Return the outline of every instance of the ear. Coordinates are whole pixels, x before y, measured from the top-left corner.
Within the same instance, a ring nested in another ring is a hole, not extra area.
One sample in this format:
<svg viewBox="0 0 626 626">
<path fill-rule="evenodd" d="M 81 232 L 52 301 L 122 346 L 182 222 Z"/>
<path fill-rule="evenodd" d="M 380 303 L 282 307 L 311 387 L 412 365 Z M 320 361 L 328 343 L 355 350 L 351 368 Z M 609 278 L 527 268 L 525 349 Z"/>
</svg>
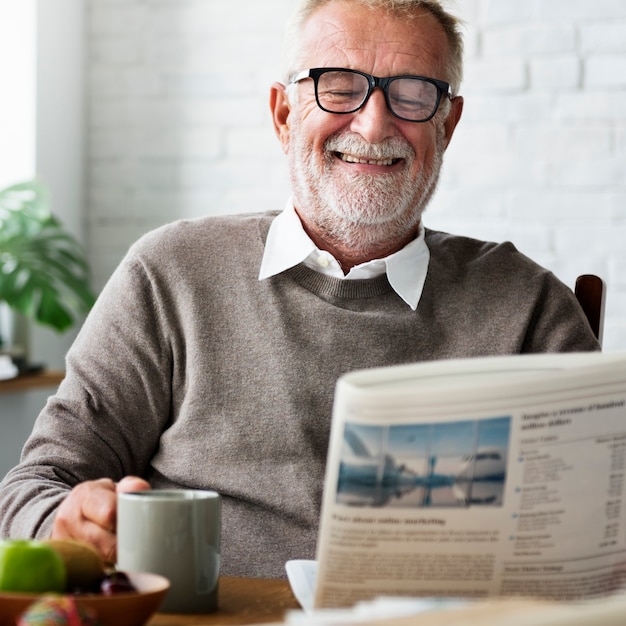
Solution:
<svg viewBox="0 0 626 626">
<path fill-rule="evenodd" d="M 282 83 L 276 82 L 272 86 L 270 92 L 270 108 L 272 115 L 275 132 L 281 144 L 283 151 L 287 154 L 289 147 L 289 123 L 290 106 L 288 97 L 286 91 L 286 87 Z"/>
<path fill-rule="evenodd" d="M 451 105 L 450 110 L 446 119 L 444 122 L 445 134 L 445 147 L 447 148 L 450 142 L 455 129 L 461 117 L 464 102 L 462 96 L 457 96 L 451 99 Z"/>
</svg>

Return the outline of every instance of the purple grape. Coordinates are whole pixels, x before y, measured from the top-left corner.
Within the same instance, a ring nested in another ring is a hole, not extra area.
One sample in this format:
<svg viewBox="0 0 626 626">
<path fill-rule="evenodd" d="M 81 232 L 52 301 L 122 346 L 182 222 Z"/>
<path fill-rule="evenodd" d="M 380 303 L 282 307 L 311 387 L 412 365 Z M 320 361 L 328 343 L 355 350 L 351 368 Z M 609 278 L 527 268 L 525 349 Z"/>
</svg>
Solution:
<svg viewBox="0 0 626 626">
<path fill-rule="evenodd" d="M 137 591 L 126 574 L 123 572 L 116 571 L 106 575 L 102 581 L 100 587 L 102 594 L 108 596 L 123 593 L 135 592 Z"/>
</svg>

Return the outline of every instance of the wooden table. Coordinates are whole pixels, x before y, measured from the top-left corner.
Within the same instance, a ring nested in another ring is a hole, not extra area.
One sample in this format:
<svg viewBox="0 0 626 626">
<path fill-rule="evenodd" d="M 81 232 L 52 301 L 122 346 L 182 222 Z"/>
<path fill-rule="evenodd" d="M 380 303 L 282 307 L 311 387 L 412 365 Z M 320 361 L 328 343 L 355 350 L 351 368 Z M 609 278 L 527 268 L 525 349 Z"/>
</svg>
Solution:
<svg viewBox="0 0 626 626">
<path fill-rule="evenodd" d="M 45 370 L 42 372 L 31 374 L 23 374 L 11 379 L 5 380 L 0 380 L 0 394 L 5 393 L 19 392 L 44 388 L 57 388 L 65 376 L 65 372 L 61 371 Z"/>
<path fill-rule="evenodd" d="M 285 612 L 291 609 L 300 609 L 287 580 L 279 579 L 258 579 L 238 578 L 222 576 L 219 583 L 218 610 L 213 613 L 202 615 L 157 614 L 148 621 L 147 626 L 206 626 L 282 623 Z"/>
<path fill-rule="evenodd" d="M 623 625 L 626 612 L 626 594 L 619 593 L 609 598 L 578 602 L 558 602 L 525 598 L 501 598 L 472 602 L 468 606 L 403 616 L 370 618 L 368 626 L 447 626 L 453 625 L 474 626 L 500 626 L 512 621 L 516 624 L 532 624 Z M 159 614 L 153 617 L 145 626 L 206 626 L 256 624 L 263 623 L 281 626 L 285 610 L 299 608 L 287 581 L 273 580 L 226 578 L 220 578 L 220 598 L 221 606 L 217 612 L 209 615 L 184 616 Z"/>
</svg>

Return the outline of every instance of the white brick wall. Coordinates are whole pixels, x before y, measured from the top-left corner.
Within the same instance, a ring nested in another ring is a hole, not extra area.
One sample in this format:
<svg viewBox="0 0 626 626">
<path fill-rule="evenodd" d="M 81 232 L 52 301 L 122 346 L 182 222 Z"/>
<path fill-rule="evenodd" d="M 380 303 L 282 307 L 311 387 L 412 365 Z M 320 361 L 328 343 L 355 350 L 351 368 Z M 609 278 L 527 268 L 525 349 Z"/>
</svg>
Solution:
<svg viewBox="0 0 626 626">
<path fill-rule="evenodd" d="M 179 217 L 266 209 L 282 206 L 288 191 L 283 157 L 273 133 L 268 108 L 268 86 L 279 77 L 279 61 L 285 17 L 293 4 L 292 0 L 241 0 L 234 2 L 211 0 L 93 0 L 89 1 L 88 124 L 89 161 L 87 187 L 88 208 L 87 233 L 97 287 L 102 285 L 131 243 L 144 231 Z"/>
<path fill-rule="evenodd" d="M 465 113 L 449 150 L 439 190 L 425 218 L 429 226 L 497 241 L 509 239 L 572 286 L 576 275 L 586 272 L 601 273 L 608 285 L 605 350 L 626 349 L 626 138 L 626 2 L 618 0 L 458 0 L 450 4 L 466 21 L 466 75 L 462 91 L 466 99 Z M 281 208 L 288 193 L 285 161 L 272 130 L 267 101 L 269 85 L 279 77 L 279 58 L 284 21 L 295 1 L 288 0 L 88 0 L 88 240 L 98 287 L 102 285 L 130 244 L 144 231 L 179 217 Z"/>
</svg>

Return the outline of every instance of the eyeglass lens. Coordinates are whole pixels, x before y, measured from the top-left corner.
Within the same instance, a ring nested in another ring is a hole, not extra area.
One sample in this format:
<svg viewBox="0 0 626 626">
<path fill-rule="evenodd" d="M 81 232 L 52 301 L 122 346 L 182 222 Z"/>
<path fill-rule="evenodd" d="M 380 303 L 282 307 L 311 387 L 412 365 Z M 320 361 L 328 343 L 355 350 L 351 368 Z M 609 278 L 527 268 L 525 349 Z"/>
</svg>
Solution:
<svg viewBox="0 0 626 626">
<path fill-rule="evenodd" d="M 370 86 L 367 77 L 357 73 L 341 71 L 329 71 L 319 75 L 317 87 L 317 95 L 320 106 L 330 112 L 339 113 L 347 113 L 356 111 L 362 106 L 368 94 Z M 403 77 L 394 79 L 386 86 L 388 105 L 395 114 L 409 120 L 419 121 L 430 117 L 437 105 L 439 96 L 437 87 L 433 83 L 417 78 L 409 78 Z"/>
</svg>

